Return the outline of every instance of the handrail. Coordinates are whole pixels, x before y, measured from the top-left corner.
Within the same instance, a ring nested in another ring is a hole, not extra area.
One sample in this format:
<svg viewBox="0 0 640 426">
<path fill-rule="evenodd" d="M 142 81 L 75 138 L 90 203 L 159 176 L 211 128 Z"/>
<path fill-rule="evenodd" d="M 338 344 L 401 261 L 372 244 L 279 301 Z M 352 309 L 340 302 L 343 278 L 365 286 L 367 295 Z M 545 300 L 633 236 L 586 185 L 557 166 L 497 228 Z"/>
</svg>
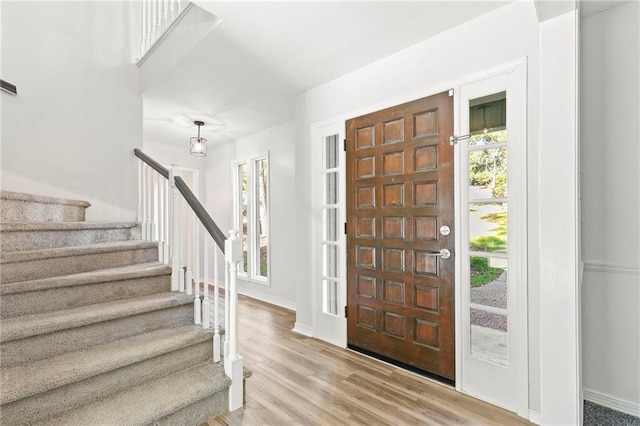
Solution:
<svg viewBox="0 0 640 426">
<path fill-rule="evenodd" d="M 134 155 L 140 159 L 155 170 L 161 175 L 167 179 L 169 179 L 169 170 L 137 148 L 134 148 Z"/>
<path fill-rule="evenodd" d="M 226 236 L 220 229 L 181 177 L 177 176 L 174 178 L 176 187 L 180 192 L 205 228 L 214 240 L 216 244 L 224 254 L 225 250 L 225 244 Z"/>
<path fill-rule="evenodd" d="M 220 229 L 181 177 L 175 176 L 174 180 L 176 187 L 182 195 L 196 215 L 204 227 L 214 240 L 224 255 L 225 249 L 225 244 L 226 236 Z M 170 177 L 169 170 L 137 148 L 133 150 L 135 155 L 167 179 Z"/>
</svg>

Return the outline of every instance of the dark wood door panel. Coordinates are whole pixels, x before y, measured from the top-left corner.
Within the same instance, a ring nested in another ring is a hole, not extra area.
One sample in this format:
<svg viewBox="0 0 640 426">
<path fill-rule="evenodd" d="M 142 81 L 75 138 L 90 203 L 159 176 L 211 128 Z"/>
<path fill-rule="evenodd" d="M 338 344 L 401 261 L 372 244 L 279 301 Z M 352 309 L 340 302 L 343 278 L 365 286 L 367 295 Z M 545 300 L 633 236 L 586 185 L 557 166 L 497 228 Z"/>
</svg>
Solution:
<svg viewBox="0 0 640 426">
<path fill-rule="evenodd" d="M 453 149 L 447 141 L 453 130 L 453 102 L 447 92 L 352 119 L 347 122 L 347 234 L 348 340 L 349 344 L 448 378 L 454 378 L 454 340 L 453 257 L 445 260 L 429 255 L 444 248 L 454 251 L 454 231 L 447 236 L 440 235 L 439 226 L 446 225 L 453 229 Z"/>
</svg>

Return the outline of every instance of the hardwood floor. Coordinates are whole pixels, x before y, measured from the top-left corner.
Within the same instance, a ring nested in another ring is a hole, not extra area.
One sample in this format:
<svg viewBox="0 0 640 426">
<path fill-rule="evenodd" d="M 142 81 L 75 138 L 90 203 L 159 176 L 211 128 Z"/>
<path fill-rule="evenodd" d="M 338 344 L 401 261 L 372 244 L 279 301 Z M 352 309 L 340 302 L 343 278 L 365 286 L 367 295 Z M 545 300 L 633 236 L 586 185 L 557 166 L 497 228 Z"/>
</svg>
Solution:
<svg viewBox="0 0 640 426">
<path fill-rule="evenodd" d="M 244 365 L 254 373 L 246 382 L 246 403 L 244 408 L 211 420 L 206 424 L 210 426 L 229 425 L 525 425 L 532 424 L 511 413 L 457 392 L 452 389 L 398 368 L 341 348 L 291 332 L 295 321 L 294 312 L 245 297 L 239 296 L 239 350 L 244 359 Z"/>
</svg>

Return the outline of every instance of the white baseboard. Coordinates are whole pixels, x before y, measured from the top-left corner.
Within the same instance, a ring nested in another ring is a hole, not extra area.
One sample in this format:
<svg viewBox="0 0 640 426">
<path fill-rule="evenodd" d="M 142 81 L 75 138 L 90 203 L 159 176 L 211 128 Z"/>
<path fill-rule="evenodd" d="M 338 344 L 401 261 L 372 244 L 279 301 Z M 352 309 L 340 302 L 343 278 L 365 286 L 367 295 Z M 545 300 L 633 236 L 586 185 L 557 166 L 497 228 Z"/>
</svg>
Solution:
<svg viewBox="0 0 640 426">
<path fill-rule="evenodd" d="M 529 409 L 529 416 L 528 420 L 532 423 L 539 425 L 540 425 L 541 421 L 541 417 L 540 412 L 535 410 Z"/>
<path fill-rule="evenodd" d="M 584 399 L 586 400 L 608 408 L 635 416 L 640 417 L 640 403 L 624 400 L 616 397 L 591 390 L 584 389 Z"/>
<path fill-rule="evenodd" d="M 275 297 L 251 290 L 238 288 L 238 293 L 242 295 L 246 296 L 274 305 L 290 310 L 295 311 L 296 307 L 295 302 Z"/>
<path fill-rule="evenodd" d="M 313 329 L 310 327 L 296 322 L 292 331 L 299 334 L 309 337 L 313 337 Z"/>
</svg>

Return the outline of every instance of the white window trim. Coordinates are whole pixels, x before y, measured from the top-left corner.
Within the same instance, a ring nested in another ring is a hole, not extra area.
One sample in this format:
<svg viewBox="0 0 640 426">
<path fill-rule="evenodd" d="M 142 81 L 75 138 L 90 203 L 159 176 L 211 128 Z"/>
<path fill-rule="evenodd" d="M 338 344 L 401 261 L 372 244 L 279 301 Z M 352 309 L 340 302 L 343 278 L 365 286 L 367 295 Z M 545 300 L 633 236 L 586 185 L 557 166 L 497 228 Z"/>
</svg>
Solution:
<svg viewBox="0 0 640 426">
<path fill-rule="evenodd" d="M 248 195 L 247 208 L 247 235 L 248 239 L 247 244 L 247 251 L 248 255 L 247 264 L 247 271 L 238 270 L 238 276 L 243 280 L 262 285 L 270 286 L 271 266 L 270 260 L 271 258 L 271 202 L 270 198 L 271 190 L 271 176 L 270 159 L 269 150 L 265 153 L 242 159 L 238 159 L 232 164 L 233 188 L 233 225 L 238 231 L 241 239 L 242 237 L 242 224 L 240 220 L 240 212 L 239 205 L 241 188 L 238 171 L 240 165 L 247 164 L 247 191 Z M 256 273 L 255 266 L 255 248 L 257 244 L 257 223 L 258 219 L 256 211 L 256 207 L 257 189 L 255 180 L 256 172 L 256 161 L 266 159 L 268 170 L 267 177 L 267 192 L 266 196 L 267 204 L 267 215 L 268 219 L 267 228 L 267 277 L 263 277 Z"/>
</svg>

